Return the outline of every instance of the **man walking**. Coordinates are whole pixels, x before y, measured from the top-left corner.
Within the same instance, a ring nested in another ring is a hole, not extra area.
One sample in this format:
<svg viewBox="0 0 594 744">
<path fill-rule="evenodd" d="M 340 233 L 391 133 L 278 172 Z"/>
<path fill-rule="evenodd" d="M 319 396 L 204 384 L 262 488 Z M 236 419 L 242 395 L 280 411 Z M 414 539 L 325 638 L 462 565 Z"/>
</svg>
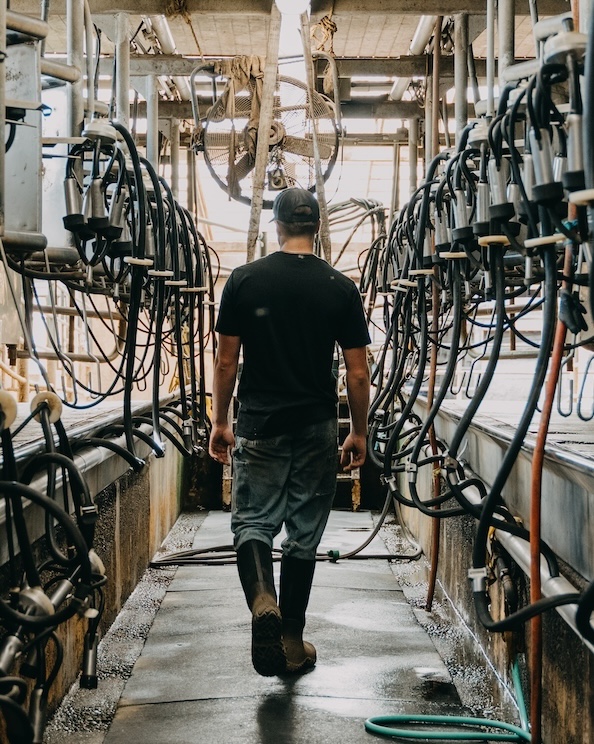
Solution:
<svg viewBox="0 0 594 744">
<path fill-rule="evenodd" d="M 209 452 L 215 460 L 227 464 L 233 447 L 232 529 L 240 579 L 252 617 L 252 662 L 257 672 L 265 676 L 306 671 L 316 664 L 316 649 L 302 637 L 315 566 L 316 551 L 329 515 L 335 491 L 337 464 L 337 397 L 333 361 L 336 342 L 341 347 L 345 361 L 347 393 L 352 426 L 343 446 L 341 463 L 345 471 L 360 467 L 365 462 L 369 381 L 366 346 L 370 341 L 359 292 L 353 282 L 312 253 L 319 224 L 319 208 L 316 198 L 307 190 L 292 188 L 281 192 L 272 206 L 281 251 L 233 270 L 223 291 L 217 325 L 219 340 L 213 384 L 213 423 Z M 278 606 L 272 567 L 272 543 L 284 523 L 287 535 L 282 544 L 280 595 Z M 244 352 L 238 392 L 239 408 L 235 438 L 227 418 L 237 373 L 240 351 Z"/>
</svg>

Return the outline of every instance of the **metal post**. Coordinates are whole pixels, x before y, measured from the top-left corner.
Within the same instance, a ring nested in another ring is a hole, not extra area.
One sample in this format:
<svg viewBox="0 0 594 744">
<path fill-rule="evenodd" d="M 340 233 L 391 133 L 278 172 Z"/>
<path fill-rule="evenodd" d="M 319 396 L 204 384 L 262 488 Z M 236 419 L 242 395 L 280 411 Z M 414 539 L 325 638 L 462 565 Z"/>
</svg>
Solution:
<svg viewBox="0 0 594 744">
<path fill-rule="evenodd" d="M 430 79 L 426 78 L 425 105 L 425 112 L 424 123 L 425 127 L 424 148 L 425 159 L 424 168 L 426 174 L 427 168 L 432 159 L 433 155 L 432 151 L 433 141 L 432 131 L 433 125 L 433 90 Z"/>
<path fill-rule="evenodd" d="M 271 9 L 267 52 L 262 91 L 262 97 L 253 180 L 252 199 L 247 245 L 247 263 L 254 260 L 257 240 L 260 227 L 260 220 L 263 203 L 263 195 L 269 149 L 270 132 L 272 123 L 277 72 L 281 17 L 280 12 L 273 2 Z"/>
<path fill-rule="evenodd" d="M 180 154 L 180 120 L 176 118 L 172 118 L 170 127 L 171 139 L 171 187 L 173 195 L 177 201 L 179 198 Z"/>
<path fill-rule="evenodd" d="M 130 108 L 129 100 L 130 82 L 130 40 L 129 21 L 128 14 L 124 13 L 116 13 L 116 20 L 116 118 L 124 127 L 129 128 Z"/>
<path fill-rule="evenodd" d="M 77 68 L 82 72 L 84 68 L 84 0 L 67 0 L 66 5 L 67 21 L 66 38 L 67 46 L 67 63 Z M 80 80 L 67 86 L 68 104 L 68 137 L 80 136 L 83 128 L 84 117 L 83 81 L 81 76 Z"/>
<path fill-rule="evenodd" d="M 197 216 L 196 201 L 196 189 L 195 166 L 195 155 L 190 146 L 186 151 L 187 175 L 187 209 L 194 217 L 195 220 Z"/>
<path fill-rule="evenodd" d="M 317 133 L 317 127 L 313 102 L 313 94 L 315 90 L 315 78 L 311 47 L 310 23 L 307 13 L 302 13 L 301 18 L 301 33 L 308 89 L 312 94 L 308 96 L 309 100 L 309 108 L 312 127 L 312 140 L 314 156 L 314 165 L 316 185 L 316 192 L 320 210 L 320 220 L 321 224 L 319 234 L 323 255 L 327 262 L 331 264 L 331 246 L 328 210 L 325 196 L 324 179 L 321 169 Z M 338 99 L 339 94 L 337 90 L 335 94 Z"/>
<path fill-rule="evenodd" d="M 417 190 L 418 173 L 418 146 L 419 122 L 417 118 L 409 118 L 408 139 L 409 171 L 409 187 L 411 196 Z"/>
<path fill-rule="evenodd" d="M 147 119 L 147 131 L 146 148 L 147 158 L 156 170 L 158 170 L 159 162 L 159 133 L 158 110 L 158 93 L 155 79 L 151 76 L 147 76 L 146 81 Z"/>
<path fill-rule="evenodd" d="M 440 149 L 439 122 L 440 118 L 440 81 L 441 59 L 441 29 L 443 20 L 443 16 L 438 16 L 435 26 L 433 53 L 432 88 L 432 99 L 433 103 L 432 114 L 432 157 L 434 157 L 439 153 Z"/>
<path fill-rule="evenodd" d="M 460 140 L 461 133 L 468 121 L 468 66 L 467 61 L 469 37 L 468 14 L 455 14 L 454 19 L 454 73 L 455 95 L 455 105 L 456 145 Z"/>
<path fill-rule="evenodd" d="M 486 64 L 487 86 L 487 109 L 486 116 L 489 121 L 493 118 L 494 112 L 494 91 L 495 69 L 495 0 L 487 0 L 487 55 Z"/>
<path fill-rule="evenodd" d="M 395 141 L 393 145 L 393 177 L 391 198 L 389 218 L 388 225 L 391 225 L 396 211 L 398 209 L 399 199 L 400 175 L 400 154 L 401 154 L 399 142 Z"/>
<path fill-rule="evenodd" d="M 592 11 L 593 0 L 579 0 L 578 23 L 579 31 L 587 34 L 589 31 L 590 20 Z"/>
<path fill-rule="evenodd" d="M 498 64 L 499 87 L 501 91 L 503 79 L 502 76 L 504 70 L 515 62 L 515 0 L 498 0 L 497 8 L 498 20 L 498 37 L 499 41 Z"/>
</svg>

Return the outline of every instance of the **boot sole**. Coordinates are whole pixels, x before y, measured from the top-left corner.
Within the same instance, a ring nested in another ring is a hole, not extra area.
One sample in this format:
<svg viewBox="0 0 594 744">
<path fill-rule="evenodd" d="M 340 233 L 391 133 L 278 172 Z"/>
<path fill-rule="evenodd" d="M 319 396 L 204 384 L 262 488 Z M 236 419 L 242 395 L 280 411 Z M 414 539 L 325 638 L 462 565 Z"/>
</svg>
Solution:
<svg viewBox="0 0 594 744">
<path fill-rule="evenodd" d="M 282 620 L 278 608 L 269 608 L 252 617 L 252 662 L 255 670 L 262 676 L 275 676 L 285 673 L 287 665 L 285 651 L 282 639 Z"/>
</svg>

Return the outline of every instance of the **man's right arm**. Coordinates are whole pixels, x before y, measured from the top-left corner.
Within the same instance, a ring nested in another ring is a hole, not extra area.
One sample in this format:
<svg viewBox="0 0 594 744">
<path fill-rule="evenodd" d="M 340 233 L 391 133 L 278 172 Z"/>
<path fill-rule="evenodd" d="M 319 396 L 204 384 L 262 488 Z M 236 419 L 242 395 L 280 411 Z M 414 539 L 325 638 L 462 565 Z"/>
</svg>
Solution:
<svg viewBox="0 0 594 744">
<path fill-rule="evenodd" d="M 349 404 L 351 420 L 351 430 L 344 442 L 342 450 L 341 463 L 343 470 L 348 471 L 362 466 L 366 457 L 367 423 L 370 389 L 370 377 L 367 359 L 367 348 L 365 346 L 349 349 L 343 349 L 346 368 L 346 376 L 347 396 Z"/>
<path fill-rule="evenodd" d="M 209 453 L 215 460 L 224 464 L 229 464 L 229 450 L 234 444 L 234 438 L 231 426 L 228 421 L 228 412 L 235 384 L 241 343 L 240 336 L 229 336 L 219 333 L 219 343 L 214 367 L 213 390 L 213 426 L 210 438 Z"/>
</svg>

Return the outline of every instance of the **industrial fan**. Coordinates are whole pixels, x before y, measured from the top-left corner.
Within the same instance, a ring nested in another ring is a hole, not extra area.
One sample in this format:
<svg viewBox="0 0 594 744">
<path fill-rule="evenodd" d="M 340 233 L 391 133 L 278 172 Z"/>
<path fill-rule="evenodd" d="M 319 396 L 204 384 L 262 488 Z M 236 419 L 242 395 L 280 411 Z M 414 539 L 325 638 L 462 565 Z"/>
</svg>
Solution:
<svg viewBox="0 0 594 744">
<path fill-rule="evenodd" d="M 231 197 L 247 204 L 251 204 L 252 181 L 258 132 L 259 106 L 254 106 L 255 86 L 252 79 L 246 88 L 235 93 L 231 101 L 225 94 L 218 98 L 208 113 L 203 132 L 203 146 L 205 161 L 214 178 Z M 293 186 L 315 190 L 314 144 L 307 86 L 299 80 L 278 76 L 273 103 L 273 119 L 269 135 L 269 147 L 263 208 L 271 208 L 275 192 Z M 338 132 L 331 103 L 322 95 L 313 91 L 313 109 L 316 125 L 320 165 L 324 180 L 328 178 L 336 160 L 338 149 Z"/>
</svg>

